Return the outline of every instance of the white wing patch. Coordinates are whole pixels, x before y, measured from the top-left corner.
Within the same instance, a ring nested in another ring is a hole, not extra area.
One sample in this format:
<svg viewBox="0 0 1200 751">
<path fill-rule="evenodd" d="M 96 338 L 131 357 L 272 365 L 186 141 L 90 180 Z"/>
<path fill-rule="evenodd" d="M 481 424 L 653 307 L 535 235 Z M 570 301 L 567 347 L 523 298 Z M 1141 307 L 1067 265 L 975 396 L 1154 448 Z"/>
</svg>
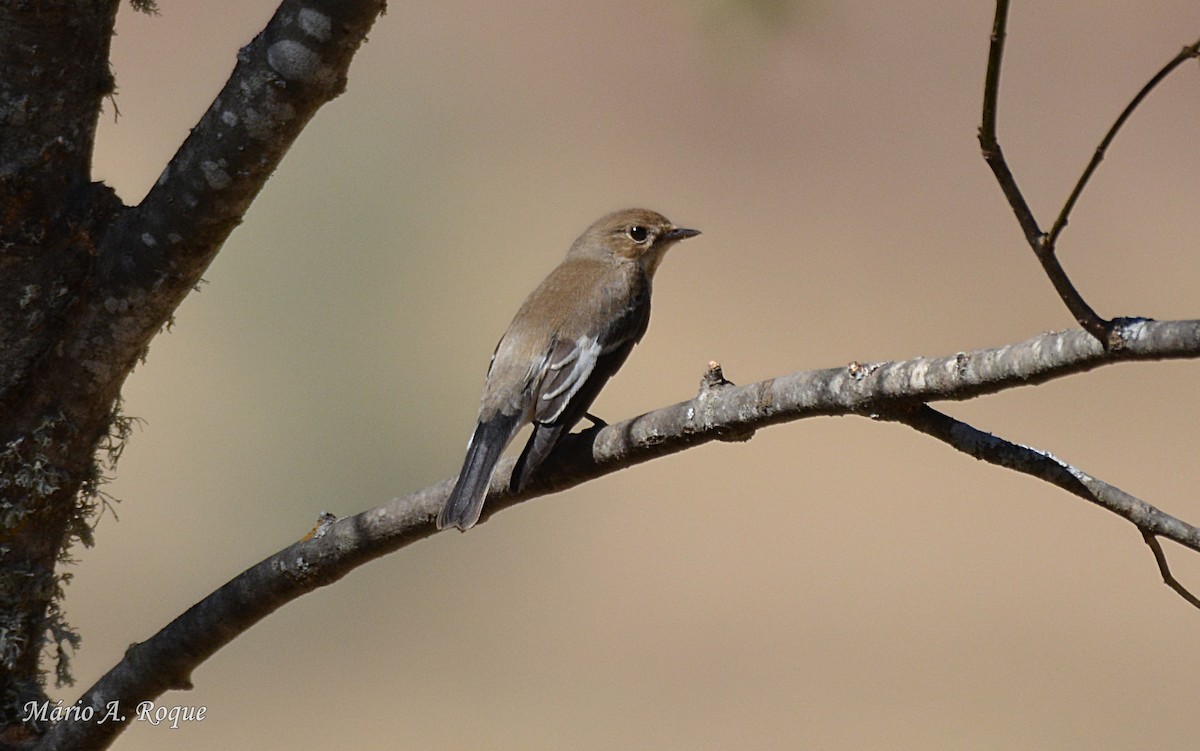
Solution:
<svg viewBox="0 0 1200 751">
<path fill-rule="evenodd" d="M 557 407 L 552 413 L 538 416 L 540 422 L 551 422 L 559 417 L 567 405 L 588 379 L 602 353 L 602 347 L 594 337 L 583 336 L 576 340 L 575 345 L 559 360 L 548 364 L 545 382 L 555 385 L 552 389 L 540 395 L 542 401 L 558 401 Z"/>
</svg>

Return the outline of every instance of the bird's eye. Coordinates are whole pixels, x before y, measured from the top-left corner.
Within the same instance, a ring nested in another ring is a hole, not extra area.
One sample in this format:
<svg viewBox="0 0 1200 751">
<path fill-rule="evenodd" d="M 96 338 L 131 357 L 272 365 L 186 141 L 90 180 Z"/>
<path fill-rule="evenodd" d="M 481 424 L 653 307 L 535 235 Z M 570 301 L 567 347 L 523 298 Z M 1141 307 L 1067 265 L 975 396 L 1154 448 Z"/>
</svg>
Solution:
<svg viewBox="0 0 1200 751">
<path fill-rule="evenodd" d="M 627 233 L 630 238 L 635 242 L 640 243 L 644 242 L 648 237 L 649 233 L 645 227 L 639 225 L 635 225 L 628 228 Z"/>
</svg>

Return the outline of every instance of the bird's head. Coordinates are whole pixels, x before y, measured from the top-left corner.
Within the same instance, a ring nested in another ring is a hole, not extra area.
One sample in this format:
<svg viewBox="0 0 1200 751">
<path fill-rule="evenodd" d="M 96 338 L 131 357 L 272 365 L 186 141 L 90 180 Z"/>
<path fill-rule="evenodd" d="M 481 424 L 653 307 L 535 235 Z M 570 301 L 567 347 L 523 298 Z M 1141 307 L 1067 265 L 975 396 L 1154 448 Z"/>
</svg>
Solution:
<svg viewBox="0 0 1200 751">
<path fill-rule="evenodd" d="M 569 256 L 595 257 L 599 259 L 637 262 L 647 275 L 652 277 L 667 250 L 678 241 L 701 234 L 698 230 L 677 227 L 665 217 L 653 211 L 642 209 L 626 209 L 606 215 L 589 227 L 576 241 L 572 247 Z"/>
</svg>

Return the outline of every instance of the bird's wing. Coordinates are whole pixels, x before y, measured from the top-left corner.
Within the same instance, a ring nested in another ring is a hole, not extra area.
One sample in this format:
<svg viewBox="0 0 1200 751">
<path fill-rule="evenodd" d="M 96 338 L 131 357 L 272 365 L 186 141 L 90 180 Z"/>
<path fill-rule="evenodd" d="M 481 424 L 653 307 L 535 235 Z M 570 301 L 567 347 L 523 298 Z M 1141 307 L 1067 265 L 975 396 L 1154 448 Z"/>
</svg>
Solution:
<svg viewBox="0 0 1200 751">
<path fill-rule="evenodd" d="M 536 403 L 533 410 L 535 422 L 549 423 L 559 419 L 572 400 L 588 380 L 605 348 L 595 336 L 584 335 L 574 340 L 559 340 L 554 342 L 544 366 L 544 376 L 536 393 Z"/>
<path fill-rule="evenodd" d="M 631 336 L 623 339 L 610 351 L 601 350 L 601 354 L 595 360 L 589 374 L 578 374 L 565 393 L 547 400 L 537 399 L 536 409 L 541 408 L 543 412 L 533 414 L 534 429 L 514 468 L 509 488 L 518 492 L 538 469 L 553 450 L 561 438 L 586 412 L 608 379 L 619 369 L 636 342 L 636 338 Z M 565 365 L 557 371 L 547 371 L 551 374 L 565 370 L 571 366 Z M 548 390 L 545 395 L 554 394 Z"/>
<path fill-rule="evenodd" d="M 621 366 L 632 348 L 644 333 L 648 322 L 648 305 L 635 305 L 628 308 L 605 327 L 593 330 L 574 339 L 556 339 L 552 344 L 544 365 L 540 384 L 536 387 L 533 421 L 540 424 L 554 423 L 562 419 L 572 424 L 566 425 L 568 431 L 590 406 L 604 384 Z"/>
</svg>

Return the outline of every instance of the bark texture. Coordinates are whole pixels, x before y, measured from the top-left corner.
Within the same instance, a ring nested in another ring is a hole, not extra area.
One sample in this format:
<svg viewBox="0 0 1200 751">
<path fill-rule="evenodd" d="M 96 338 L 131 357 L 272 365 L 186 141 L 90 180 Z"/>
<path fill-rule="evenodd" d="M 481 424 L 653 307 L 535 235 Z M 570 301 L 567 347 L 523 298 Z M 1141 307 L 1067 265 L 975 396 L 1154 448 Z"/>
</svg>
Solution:
<svg viewBox="0 0 1200 751">
<path fill-rule="evenodd" d="M 103 472 L 96 450 L 110 447 L 115 455 L 127 424 L 118 416 L 122 383 L 201 276 L 296 137 L 318 108 L 344 90 L 349 62 L 384 7 L 384 0 L 285 0 L 265 29 L 240 52 L 230 79 L 140 205 L 124 206 L 108 186 L 91 181 L 90 168 L 96 125 L 104 100 L 115 88 L 107 57 L 120 0 L 17 0 L 0 3 L 0 743 L 19 743 L 45 729 L 20 722 L 21 706 L 44 697 L 43 658 L 74 637 L 63 622 L 55 601 L 62 582 L 55 566 L 75 539 L 88 541 L 90 512 L 97 505 Z"/>
</svg>

